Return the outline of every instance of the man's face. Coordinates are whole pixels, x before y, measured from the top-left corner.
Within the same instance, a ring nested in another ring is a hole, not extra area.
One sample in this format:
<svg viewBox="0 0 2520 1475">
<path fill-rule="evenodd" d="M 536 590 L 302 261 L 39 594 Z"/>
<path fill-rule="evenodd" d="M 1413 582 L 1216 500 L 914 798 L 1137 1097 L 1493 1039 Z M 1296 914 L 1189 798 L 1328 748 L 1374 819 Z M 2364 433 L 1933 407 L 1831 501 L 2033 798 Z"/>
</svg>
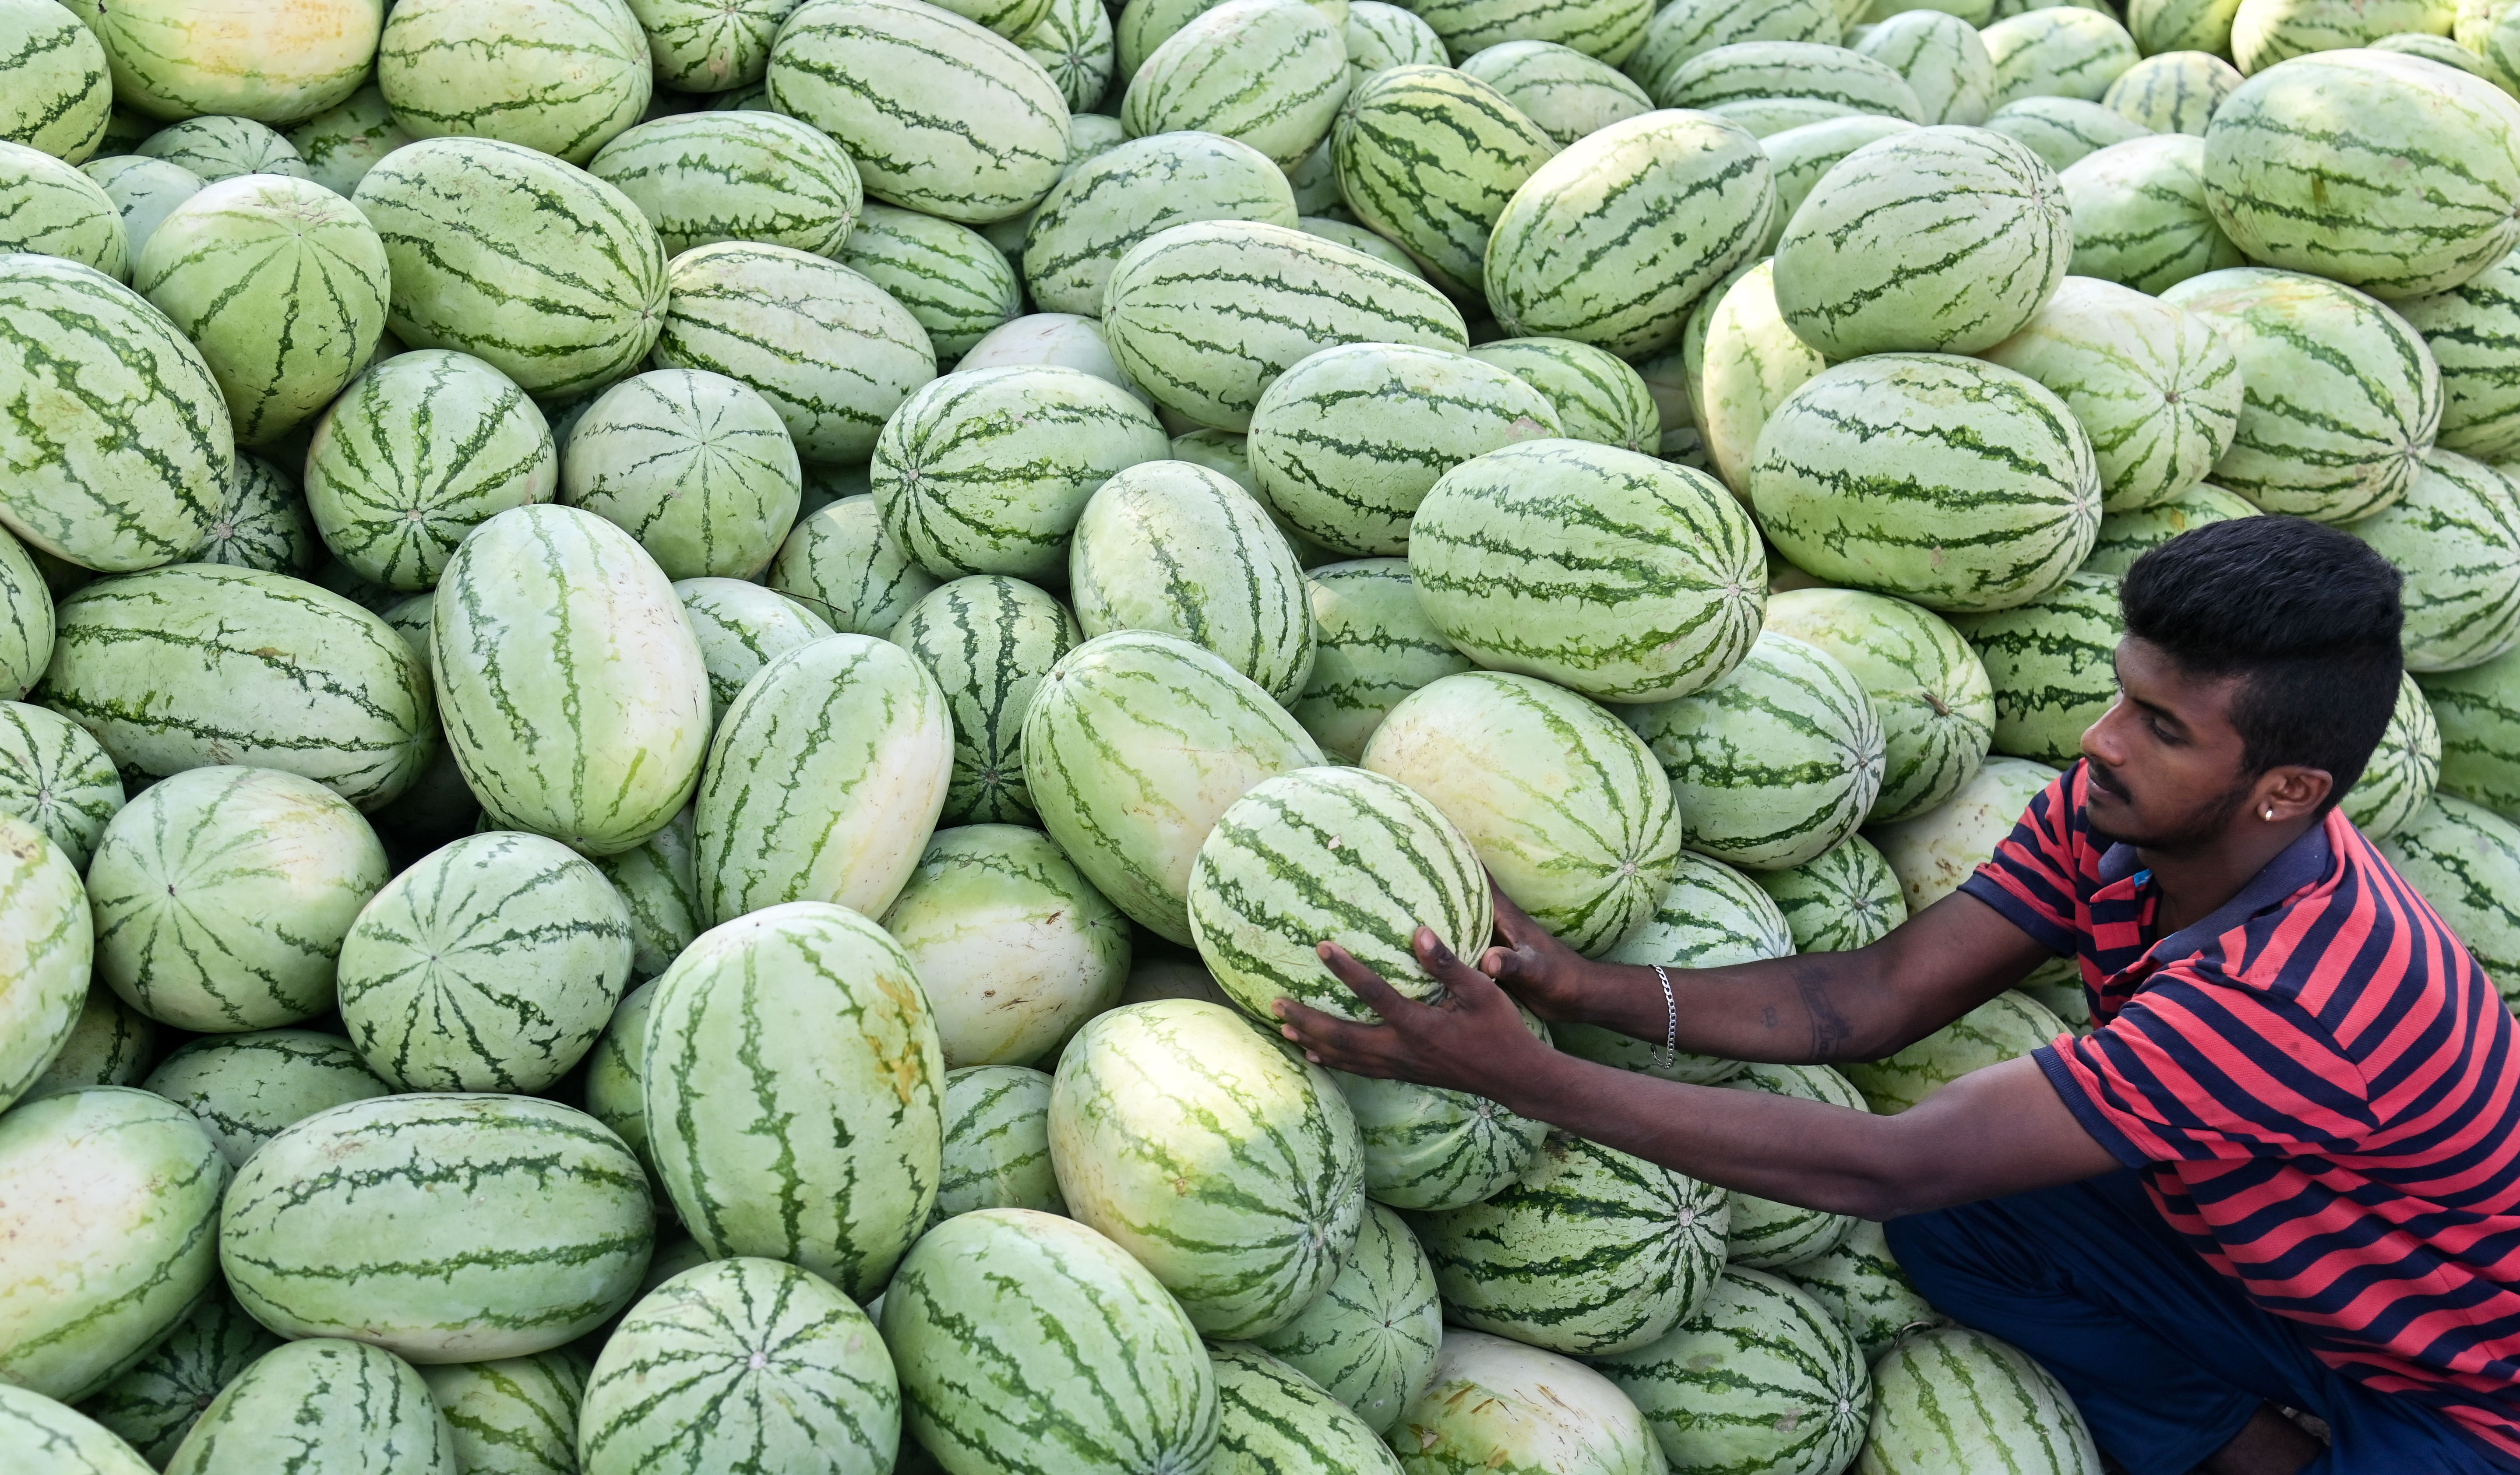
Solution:
<svg viewBox="0 0 2520 1475">
<path fill-rule="evenodd" d="M 2121 694 L 2113 706 L 2084 734 L 2081 746 L 2091 777 L 2088 819 L 2099 837 L 2172 854 L 2201 848 L 2223 834 L 2234 813 L 2250 800 L 2254 777 L 2244 770 L 2245 742 L 2229 718 L 2238 678 L 2194 678 L 2182 671 L 2160 648 L 2133 636 L 2121 641 L 2115 657 Z"/>
</svg>

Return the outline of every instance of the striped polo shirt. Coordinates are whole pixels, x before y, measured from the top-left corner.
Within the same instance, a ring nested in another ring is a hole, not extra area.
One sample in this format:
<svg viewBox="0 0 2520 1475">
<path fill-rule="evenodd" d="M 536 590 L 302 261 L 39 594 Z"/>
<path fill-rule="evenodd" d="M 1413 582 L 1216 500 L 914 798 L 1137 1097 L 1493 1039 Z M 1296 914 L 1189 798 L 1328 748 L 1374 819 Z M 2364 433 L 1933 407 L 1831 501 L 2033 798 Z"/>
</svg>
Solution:
<svg viewBox="0 0 2520 1475">
<path fill-rule="evenodd" d="M 2239 1280 L 2254 1303 L 2296 1323 L 2322 1362 L 2366 1386 L 2429 1403 L 2501 1453 L 2520 1457 L 2520 1031 L 2494 986 L 2435 911 L 2338 811 L 2305 833 L 2217 913 L 2147 947 L 2143 935 L 2159 895 L 2132 846 L 2102 846 L 2088 832 L 2085 767 L 2078 763 L 2032 802 L 2009 837 L 1963 886 L 2055 953 L 2079 957 L 2095 1028 L 2088 1037 L 2060 1036 L 2035 1057 L 2091 1136 L 2140 1174 L 2163 1216 L 2208 1264 Z"/>
</svg>

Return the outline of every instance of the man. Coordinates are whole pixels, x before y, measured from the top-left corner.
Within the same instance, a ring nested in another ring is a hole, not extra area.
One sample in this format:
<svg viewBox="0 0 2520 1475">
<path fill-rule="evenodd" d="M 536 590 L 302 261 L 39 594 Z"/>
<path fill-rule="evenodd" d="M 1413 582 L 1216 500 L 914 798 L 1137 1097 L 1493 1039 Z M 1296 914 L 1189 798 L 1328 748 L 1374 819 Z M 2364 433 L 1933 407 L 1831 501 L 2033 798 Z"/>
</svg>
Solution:
<svg viewBox="0 0 2520 1475">
<path fill-rule="evenodd" d="M 1996 855 L 1962 887 L 1869 948 L 1668 975 L 1578 958 L 1500 898 L 1497 946 L 1468 967 L 1421 928 L 1418 953 L 1450 992 L 1441 1006 L 1408 1002 L 1332 945 L 1323 958 L 1385 1021 L 1354 1025 L 1282 1000 L 1284 1033 L 1326 1065 L 1461 1090 L 1705 1181 L 1784 1202 L 1885 1221 L 1899 1260 L 1939 1310 L 2030 1351 L 2067 1384 L 2105 1449 L 2135 1475 L 2443 1472 L 2520 1472 L 2520 1036 L 2495 989 L 2439 918 L 2335 808 L 2382 737 L 2401 684 L 2397 571 L 2349 534 L 2272 515 L 2209 525 L 2151 552 L 2126 577 L 2118 701 L 2084 737 L 2084 760 L 2037 798 Z M 1907 1114 L 1881 1118 L 1811 1101 L 1664 1082 L 1550 1052 L 1520 1028 L 1508 992 L 1546 1019 L 1599 1023 L 1654 1045 L 1757 1061 L 1815 1062 L 1883 1057 L 2013 985 L 2051 953 L 2079 955 L 2096 1032 L 1963 1077 Z M 2327 1452 L 2275 1410 L 2314 1412 L 2334 1429 Z"/>
</svg>

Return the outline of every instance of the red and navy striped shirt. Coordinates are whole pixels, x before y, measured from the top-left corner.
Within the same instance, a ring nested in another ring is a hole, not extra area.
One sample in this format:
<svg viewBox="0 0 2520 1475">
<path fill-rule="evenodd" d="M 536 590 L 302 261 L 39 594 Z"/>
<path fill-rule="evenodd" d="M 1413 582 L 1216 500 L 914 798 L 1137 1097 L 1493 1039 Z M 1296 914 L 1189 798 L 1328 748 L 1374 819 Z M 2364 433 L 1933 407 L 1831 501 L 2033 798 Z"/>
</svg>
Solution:
<svg viewBox="0 0 2520 1475">
<path fill-rule="evenodd" d="M 2079 957 L 2096 1029 L 2087 1037 L 2062 1036 L 2036 1053 L 2048 1078 L 2091 1135 L 2141 1175 L 2164 1217 L 2212 1267 L 2238 1279 L 2256 1304 L 2296 1323 L 2322 1362 L 2370 1388 L 2430 1403 L 2498 1451 L 2520 1457 L 2520 1030 L 2491 982 L 2435 911 L 2338 812 L 2303 835 L 2214 916 L 2147 946 L 2144 935 L 2159 895 L 2131 846 L 2101 847 L 2087 828 L 2085 769 L 2080 763 L 2033 801 L 2009 837 L 1963 887 L 2056 953 Z"/>
</svg>

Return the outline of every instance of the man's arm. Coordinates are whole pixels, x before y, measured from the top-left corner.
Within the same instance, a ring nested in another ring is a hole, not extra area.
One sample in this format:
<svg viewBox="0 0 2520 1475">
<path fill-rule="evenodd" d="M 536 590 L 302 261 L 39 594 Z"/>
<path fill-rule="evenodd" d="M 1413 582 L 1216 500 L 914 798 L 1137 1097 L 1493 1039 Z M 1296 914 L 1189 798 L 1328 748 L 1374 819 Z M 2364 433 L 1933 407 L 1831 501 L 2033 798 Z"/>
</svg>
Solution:
<svg viewBox="0 0 2520 1475">
<path fill-rule="evenodd" d="M 1937 902 L 1873 945 L 1852 952 L 1812 954 L 1708 969 L 1669 969 L 1678 1018 L 1679 1048 L 1725 1058 L 1789 1063 L 1880 1058 L 1949 1023 L 2015 984 L 2050 955 L 1991 906 L 1957 892 Z M 1498 891 L 1495 906 L 1501 943 L 1482 958 L 1480 968 L 1546 1020 L 1597 1024 L 1659 1047 L 1665 1042 L 1671 1019 L 1660 985 L 1649 967 L 1591 961 L 1569 950 Z"/>
<path fill-rule="evenodd" d="M 1330 968 L 1384 1018 L 1380 1025 L 1353 1024 L 1282 1000 L 1282 1032 L 1319 1063 L 1360 1075 L 1394 1078 L 1485 1095 L 1516 1112 L 1712 1184 L 1791 1204 L 1877 1220 L 2089 1178 L 2119 1166 L 2115 1158 L 2082 1127 L 2032 1059 L 2019 1059 L 1966 1075 L 1901 1116 L 1881 1117 L 1826 1104 L 1762 1094 L 1682 1085 L 1579 1060 L 1549 1049 L 1526 1032 L 1511 1002 L 1482 971 L 1463 965 L 1422 928 L 1416 940 L 1419 959 L 1450 991 L 1441 1006 L 1410 1002 L 1343 951 L 1326 943 L 1321 952 Z"/>
</svg>

